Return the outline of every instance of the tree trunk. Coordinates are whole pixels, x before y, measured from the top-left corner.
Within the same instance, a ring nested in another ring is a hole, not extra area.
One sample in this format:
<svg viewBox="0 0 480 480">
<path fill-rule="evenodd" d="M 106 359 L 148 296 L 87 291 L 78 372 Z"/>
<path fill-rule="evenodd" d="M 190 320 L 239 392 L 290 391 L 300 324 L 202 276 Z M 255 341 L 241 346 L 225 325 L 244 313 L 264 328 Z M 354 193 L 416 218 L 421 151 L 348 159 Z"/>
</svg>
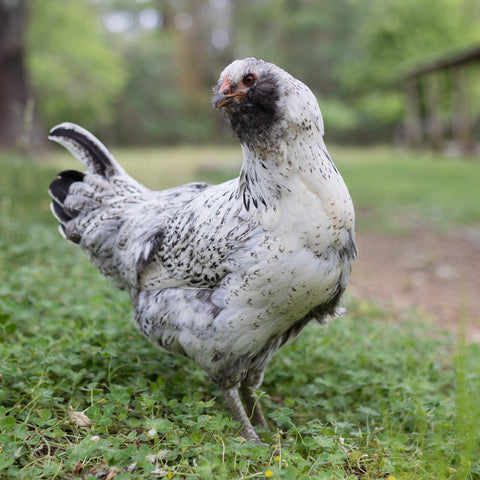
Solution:
<svg viewBox="0 0 480 480">
<path fill-rule="evenodd" d="M 26 0 L 0 0 L 0 148 L 19 148 L 28 149 L 39 145 L 38 127 L 34 112 L 34 105 L 33 98 L 29 89 L 26 69 L 24 63 L 24 43 L 26 23 Z"/>
</svg>

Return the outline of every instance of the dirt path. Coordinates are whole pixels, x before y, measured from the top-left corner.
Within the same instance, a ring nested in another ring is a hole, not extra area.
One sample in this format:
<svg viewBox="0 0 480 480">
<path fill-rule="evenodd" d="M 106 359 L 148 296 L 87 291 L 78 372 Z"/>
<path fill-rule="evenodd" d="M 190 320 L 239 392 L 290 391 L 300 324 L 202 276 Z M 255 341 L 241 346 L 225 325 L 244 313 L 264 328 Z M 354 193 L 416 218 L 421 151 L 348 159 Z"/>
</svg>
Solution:
<svg viewBox="0 0 480 480">
<path fill-rule="evenodd" d="M 480 238 L 477 234 L 461 231 L 440 235 L 425 228 L 411 228 L 408 235 L 400 237 L 392 237 L 377 233 L 358 232 L 357 237 L 359 256 L 353 270 L 350 289 L 359 297 L 370 300 L 384 308 L 393 309 L 400 318 L 403 314 L 415 309 L 430 318 L 435 326 L 458 333 L 464 324 L 467 341 L 480 342 Z"/>
</svg>

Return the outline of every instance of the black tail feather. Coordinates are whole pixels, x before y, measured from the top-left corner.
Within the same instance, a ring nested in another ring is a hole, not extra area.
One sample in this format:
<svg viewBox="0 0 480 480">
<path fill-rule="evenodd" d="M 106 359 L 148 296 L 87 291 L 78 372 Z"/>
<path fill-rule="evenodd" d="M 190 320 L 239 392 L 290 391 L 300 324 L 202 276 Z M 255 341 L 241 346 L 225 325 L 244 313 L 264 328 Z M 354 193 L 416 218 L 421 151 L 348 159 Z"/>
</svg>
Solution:
<svg viewBox="0 0 480 480">
<path fill-rule="evenodd" d="M 62 205 L 68 193 L 71 184 L 83 181 L 84 174 L 75 170 L 67 170 L 58 174 L 58 177 L 50 184 L 49 191 L 51 196 Z"/>
<path fill-rule="evenodd" d="M 66 212 L 64 206 L 59 203 L 54 199 L 52 201 L 52 209 L 55 216 L 59 221 L 62 224 L 72 220 L 73 217 Z"/>
<path fill-rule="evenodd" d="M 51 207 L 51 211 L 60 223 L 59 229 L 63 236 L 75 243 L 80 242 L 80 237 L 77 235 L 67 235 L 66 224 L 75 217 L 78 212 L 76 212 L 66 208 L 64 203 L 72 184 L 83 181 L 85 174 L 74 170 L 67 170 L 58 174 L 57 178 L 50 184 L 49 193 L 52 198 Z"/>
<path fill-rule="evenodd" d="M 70 151 L 88 168 L 90 172 L 99 174 L 107 177 L 112 173 L 118 170 L 118 165 L 107 149 L 96 137 L 86 130 L 75 124 L 66 122 L 52 128 L 49 134 L 49 139 L 61 144 Z"/>
</svg>

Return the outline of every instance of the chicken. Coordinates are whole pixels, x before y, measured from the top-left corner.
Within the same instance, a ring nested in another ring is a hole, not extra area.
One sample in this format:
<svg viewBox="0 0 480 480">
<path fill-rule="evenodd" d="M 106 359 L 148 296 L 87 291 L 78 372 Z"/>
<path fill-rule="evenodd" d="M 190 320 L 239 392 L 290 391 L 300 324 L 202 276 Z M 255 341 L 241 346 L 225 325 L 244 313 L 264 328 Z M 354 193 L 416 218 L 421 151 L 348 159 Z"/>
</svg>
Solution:
<svg viewBox="0 0 480 480">
<path fill-rule="evenodd" d="M 233 61 L 222 73 L 214 90 L 213 105 L 222 113 L 242 145 L 243 163 L 239 177 L 219 185 L 192 183 L 158 192 L 147 189 L 128 175 L 99 140 L 82 128 L 72 123 L 62 123 L 51 130 L 49 138 L 67 148 L 87 168 L 85 173 L 69 170 L 60 173 L 50 186 L 51 208 L 63 236 L 80 247 L 104 276 L 110 279 L 115 286 L 128 292 L 132 300 L 136 325 L 154 344 L 192 359 L 221 390 L 234 418 L 241 426 L 240 434 L 246 439 L 261 442 L 253 425 L 268 426 L 253 391 L 261 385 L 266 367 L 275 352 L 298 335 L 311 319 L 322 322 L 340 312 L 339 303 L 346 286 L 357 251 L 354 234 L 354 210 L 347 187 L 330 157 L 323 140 L 323 120 L 315 97 L 307 86 L 274 64 L 253 58 Z"/>
</svg>

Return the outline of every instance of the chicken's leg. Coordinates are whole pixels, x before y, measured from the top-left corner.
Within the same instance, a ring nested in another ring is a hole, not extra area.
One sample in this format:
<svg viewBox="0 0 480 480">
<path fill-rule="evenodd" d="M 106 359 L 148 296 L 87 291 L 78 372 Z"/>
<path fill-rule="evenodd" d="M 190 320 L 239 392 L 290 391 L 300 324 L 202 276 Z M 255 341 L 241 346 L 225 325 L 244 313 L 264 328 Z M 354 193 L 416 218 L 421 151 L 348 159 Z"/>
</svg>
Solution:
<svg viewBox="0 0 480 480">
<path fill-rule="evenodd" d="M 254 426 L 255 425 L 258 425 L 268 429 L 269 427 L 267 422 L 264 416 L 261 405 L 259 399 L 254 397 L 252 388 L 250 384 L 245 381 L 240 385 L 240 391 L 245 404 L 246 412 Z"/>
<path fill-rule="evenodd" d="M 259 437 L 255 431 L 246 413 L 239 396 L 238 387 L 234 387 L 234 388 L 222 390 L 225 399 L 232 413 L 233 419 L 241 424 L 240 435 L 247 440 L 251 440 L 257 443 L 262 443 Z"/>
</svg>

